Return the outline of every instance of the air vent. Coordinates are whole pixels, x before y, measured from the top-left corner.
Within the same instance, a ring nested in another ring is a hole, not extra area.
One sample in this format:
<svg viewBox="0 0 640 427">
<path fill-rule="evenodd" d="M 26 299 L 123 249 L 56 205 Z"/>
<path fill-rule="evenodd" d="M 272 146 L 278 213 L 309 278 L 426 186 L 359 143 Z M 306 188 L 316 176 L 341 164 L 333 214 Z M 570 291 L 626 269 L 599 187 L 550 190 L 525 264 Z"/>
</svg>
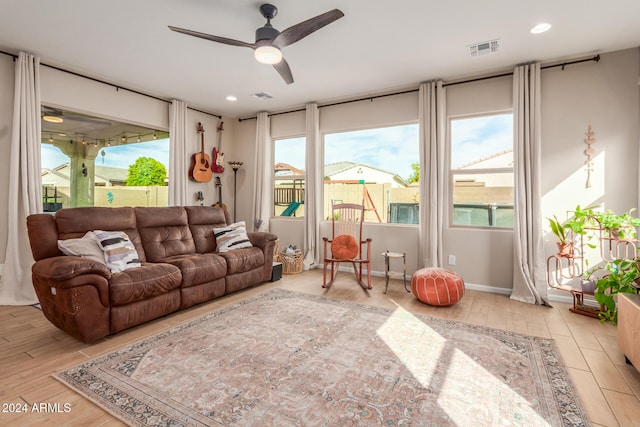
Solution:
<svg viewBox="0 0 640 427">
<path fill-rule="evenodd" d="M 474 57 L 477 56 L 481 56 L 494 53 L 498 51 L 499 47 L 499 40 L 493 40 L 491 41 L 483 42 L 475 44 L 469 45 L 468 48 L 470 56 Z"/>
<path fill-rule="evenodd" d="M 273 96 L 269 94 L 264 92 L 259 92 L 261 93 L 256 93 L 252 95 L 253 97 L 263 100 L 273 99 Z"/>
</svg>

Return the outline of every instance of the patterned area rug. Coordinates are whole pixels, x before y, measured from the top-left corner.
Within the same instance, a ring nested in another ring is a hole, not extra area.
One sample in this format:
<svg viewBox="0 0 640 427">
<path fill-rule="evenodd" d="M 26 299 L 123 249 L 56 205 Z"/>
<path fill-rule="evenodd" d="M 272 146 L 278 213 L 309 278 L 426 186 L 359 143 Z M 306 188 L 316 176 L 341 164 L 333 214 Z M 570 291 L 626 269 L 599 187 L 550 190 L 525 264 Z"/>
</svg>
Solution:
<svg viewBox="0 0 640 427">
<path fill-rule="evenodd" d="M 274 289 L 59 373 L 55 377 L 130 425 L 221 426 L 542 426 L 587 426 L 589 422 L 553 341 L 499 330 L 411 314 L 401 307 L 391 310 L 278 289 Z"/>
</svg>

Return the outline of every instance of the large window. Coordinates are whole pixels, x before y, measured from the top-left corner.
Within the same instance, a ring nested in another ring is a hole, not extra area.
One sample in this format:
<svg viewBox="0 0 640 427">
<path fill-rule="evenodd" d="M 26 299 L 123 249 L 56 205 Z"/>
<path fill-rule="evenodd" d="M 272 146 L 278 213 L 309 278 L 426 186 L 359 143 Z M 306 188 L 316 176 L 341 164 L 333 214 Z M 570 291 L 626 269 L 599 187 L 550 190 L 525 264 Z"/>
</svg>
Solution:
<svg viewBox="0 0 640 427">
<path fill-rule="evenodd" d="M 41 167 L 43 207 L 44 212 L 53 212 L 62 208 L 81 206 L 166 206 L 168 201 L 169 140 L 167 132 L 126 124 L 66 111 L 43 107 L 41 158 Z"/>
<path fill-rule="evenodd" d="M 365 221 L 376 222 L 416 223 L 419 200 L 419 141 L 417 123 L 397 126 L 327 134 L 324 137 L 324 218 L 330 218 L 331 202 L 365 203 Z"/>
<path fill-rule="evenodd" d="M 450 122 L 451 174 L 453 206 L 452 224 L 464 226 L 513 227 L 513 180 L 513 115 L 509 113 L 460 118 L 452 118 Z"/>
<path fill-rule="evenodd" d="M 286 216 L 297 217 L 304 216 L 305 163 L 305 153 L 306 137 L 298 137 L 294 138 L 278 139 L 274 140 L 274 216 Z"/>
</svg>

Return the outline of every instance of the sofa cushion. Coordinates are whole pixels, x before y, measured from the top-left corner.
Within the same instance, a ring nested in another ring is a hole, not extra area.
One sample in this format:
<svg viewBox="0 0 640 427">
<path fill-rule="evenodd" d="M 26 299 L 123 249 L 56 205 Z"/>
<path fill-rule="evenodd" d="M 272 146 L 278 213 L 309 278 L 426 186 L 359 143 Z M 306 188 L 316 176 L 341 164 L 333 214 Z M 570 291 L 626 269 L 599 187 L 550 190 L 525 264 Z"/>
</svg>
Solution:
<svg viewBox="0 0 640 427">
<path fill-rule="evenodd" d="M 226 252 L 237 249 L 253 247 L 247 235 L 245 223 L 244 220 L 221 228 L 214 228 L 213 233 L 215 237 L 218 251 L 221 252 Z"/>
<path fill-rule="evenodd" d="M 163 262 L 169 263 L 179 268 L 182 274 L 182 286 L 183 288 L 210 282 L 225 277 L 227 270 L 227 264 L 225 259 L 217 254 L 209 253 L 211 254 L 191 254 L 179 255 L 164 259 Z"/>
<path fill-rule="evenodd" d="M 152 297 L 164 294 L 172 290 L 180 287 L 181 281 L 181 272 L 177 267 L 169 264 L 161 263 L 157 263 L 151 264 L 145 263 L 139 268 L 131 269 L 111 275 L 109 290 L 111 306 L 120 306 L 148 299 Z"/>
<path fill-rule="evenodd" d="M 221 208 L 204 206 L 184 206 L 188 216 L 189 227 L 196 247 L 196 252 L 201 253 L 211 253 L 216 251 L 216 241 L 212 230 L 215 228 L 222 228 L 231 222 L 227 211 Z"/>
<path fill-rule="evenodd" d="M 129 239 L 134 245 L 139 258 L 142 263 L 146 260 L 144 251 L 141 242 L 136 223 L 136 219 L 134 208 L 128 207 L 119 207 L 115 208 L 103 207 L 79 207 L 77 208 L 67 208 L 57 211 L 55 215 L 55 222 L 57 229 L 59 240 L 71 238 L 80 238 L 85 235 L 87 231 L 99 230 L 108 231 L 122 231 L 126 233 Z"/>
<path fill-rule="evenodd" d="M 264 253 L 260 248 L 252 247 L 251 248 L 239 249 L 227 252 L 222 252 L 218 254 L 225 259 L 227 264 L 227 274 L 232 274 L 246 272 L 259 267 L 263 267 L 265 262 Z"/>
<path fill-rule="evenodd" d="M 187 214 L 183 207 L 136 207 L 135 211 L 139 232 L 146 256 L 147 261 L 152 262 L 161 262 L 165 259 L 179 255 L 195 253 L 195 245 L 188 224 Z"/>
<path fill-rule="evenodd" d="M 106 265 L 105 255 L 98 243 L 92 231 L 88 231 L 82 238 L 67 239 L 58 241 L 58 247 L 64 255 L 81 257 L 96 261 Z"/>
<path fill-rule="evenodd" d="M 128 237 L 126 233 L 119 231 L 109 231 L 95 230 L 93 235 L 98 243 L 99 247 L 103 250 L 106 263 L 112 273 L 120 272 L 132 268 L 140 267 L 141 265 L 136 249 Z"/>
</svg>

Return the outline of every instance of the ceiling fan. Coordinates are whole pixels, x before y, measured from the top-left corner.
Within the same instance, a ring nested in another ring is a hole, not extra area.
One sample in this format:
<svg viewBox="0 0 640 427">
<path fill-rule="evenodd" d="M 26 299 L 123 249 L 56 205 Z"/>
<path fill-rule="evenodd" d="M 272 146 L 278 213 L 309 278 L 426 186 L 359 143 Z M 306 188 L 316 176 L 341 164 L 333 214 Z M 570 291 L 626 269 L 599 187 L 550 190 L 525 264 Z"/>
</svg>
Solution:
<svg viewBox="0 0 640 427">
<path fill-rule="evenodd" d="M 60 109 L 46 106 L 43 105 L 41 109 L 41 116 L 44 121 L 52 123 L 61 123 L 65 120 L 69 120 L 90 123 L 96 125 L 106 126 L 111 125 L 111 122 L 106 120 L 87 116 L 77 113 L 71 113 L 67 111 L 66 112 Z"/>
<path fill-rule="evenodd" d="M 261 63 L 272 64 L 287 84 L 293 83 L 293 77 L 289 65 L 282 56 L 281 49 L 298 41 L 325 26 L 344 16 L 343 12 L 337 8 L 294 25 L 281 32 L 271 26 L 271 21 L 277 14 L 277 7 L 271 4 L 261 4 L 260 12 L 267 21 L 265 25 L 257 29 L 255 33 L 255 43 L 249 43 L 172 26 L 168 27 L 174 31 L 212 41 L 234 46 L 247 47 L 254 50 L 256 59 Z"/>
</svg>

